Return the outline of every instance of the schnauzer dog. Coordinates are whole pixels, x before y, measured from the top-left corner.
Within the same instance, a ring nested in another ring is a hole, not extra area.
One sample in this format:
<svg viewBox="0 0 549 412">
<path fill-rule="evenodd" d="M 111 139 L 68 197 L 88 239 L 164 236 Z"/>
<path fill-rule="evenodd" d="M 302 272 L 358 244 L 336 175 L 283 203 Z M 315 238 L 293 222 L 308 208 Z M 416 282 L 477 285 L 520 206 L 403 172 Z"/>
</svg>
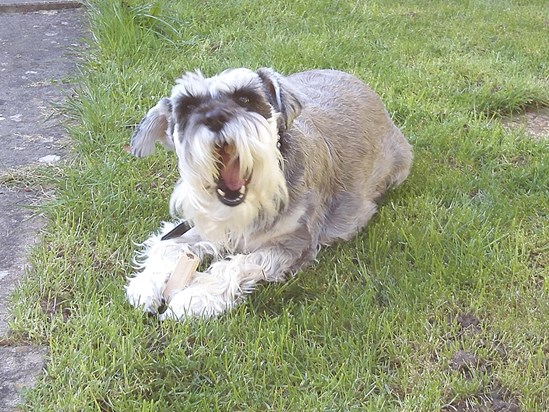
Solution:
<svg viewBox="0 0 549 412">
<path fill-rule="evenodd" d="M 177 223 L 164 222 L 159 231 L 144 242 L 134 260 L 137 274 L 130 278 L 126 290 L 127 298 L 132 305 L 153 313 L 161 312 L 160 319 L 218 315 L 237 304 L 261 281 L 281 281 L 315 259 L 321 246 L 353 237 L 376 212 L 376 201 L 389 188 L 403 182 L 408 176 L 412 162 L 412 147 L 390 118 L 379 97 L 366 85 L 352 75 L 333 70 L 312 70 L 285 77 L 270 69 L 251 70 L 239 67 L 207 79 L 199 72 L 187 73 L 175 83 L 169 98 L 162 98 L 146 115 L 132 137 L 131 151 L 137 158 L 151 154 L 157 141 L 176 152 L 180 177 L 171 196 L 170 210 Z M 211 262 L 205 272 L 196 272 L 186 286 L 175 290 L 164 300 L 163 290 L 181 255 L 190 253 L 200 260 L 207 258 Z"/>
</svg>

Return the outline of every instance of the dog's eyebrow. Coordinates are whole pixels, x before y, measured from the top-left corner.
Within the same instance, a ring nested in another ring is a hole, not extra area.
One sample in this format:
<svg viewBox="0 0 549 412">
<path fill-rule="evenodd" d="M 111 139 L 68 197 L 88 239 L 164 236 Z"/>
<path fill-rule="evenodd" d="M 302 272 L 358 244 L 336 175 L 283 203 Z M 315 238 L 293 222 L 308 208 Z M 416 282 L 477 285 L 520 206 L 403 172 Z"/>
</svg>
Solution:
<svg viewBox="0 0 549 412">
<path fill-rule="evenodd" d="M 204 102 L 205 98 L 202 96 L 187 94 L 180 94 L 175 100 L 174 107 L 174 111 L 181 115 L 187 115 L 191 110 L 200 105 Z"/>
<path fill-rule="evenodd" d="M 240 88 L 232 90 L 229 94 L 232 97 L 245 97 L 257 99 L 261 96 L 258 89 L 249 87 L 251 88 L 245 87 L 247 88 Z"/>
<path fill-rule="evenodd" d="M 179 102 L 191 103 L 195 102 L 198 103 L 202 102 L 205 98 L 204 96 L 192 94 L 181 94 L 177 97 L 176 101 Z"/>
<path fill-rule="evenodd" d="M 241 90 L 249 90 L 253 91 L 261 89 L 260 88 L 257 79 L 249 79 L 247 81 L 237 85 L 228 85 L 227 89 L 228 93 L 233 93 L 237 92 Z"/>
</svg>

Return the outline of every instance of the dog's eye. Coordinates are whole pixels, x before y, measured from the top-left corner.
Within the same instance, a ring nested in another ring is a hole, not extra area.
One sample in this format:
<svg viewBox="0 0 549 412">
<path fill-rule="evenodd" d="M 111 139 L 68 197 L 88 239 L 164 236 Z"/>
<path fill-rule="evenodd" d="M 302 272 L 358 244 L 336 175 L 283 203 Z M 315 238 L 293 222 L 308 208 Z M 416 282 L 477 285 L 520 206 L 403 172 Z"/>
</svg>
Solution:
<svg viewBox="0 0 549 412">
<path fill-rule="evenodd" d="M 239 96 L 238 99 L 238 103 L 243 106 L 249 105 L 250 103 L 250 98 L 249 98 L 246 96 Z"/>
</svg>

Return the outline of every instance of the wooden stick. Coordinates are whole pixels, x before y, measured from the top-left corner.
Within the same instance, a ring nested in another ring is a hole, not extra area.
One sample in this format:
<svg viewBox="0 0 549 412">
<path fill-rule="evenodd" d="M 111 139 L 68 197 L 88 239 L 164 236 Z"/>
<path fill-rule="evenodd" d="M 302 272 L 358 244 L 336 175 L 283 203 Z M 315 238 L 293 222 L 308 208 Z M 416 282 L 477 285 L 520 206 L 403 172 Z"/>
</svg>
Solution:
<svg viewBox="0 0 549 412">
<path fill-rule="evenodd" d="M 200 262 L 197 256 L 192 253 L 188 252 L 182 255 L 176 265 L 174 270 L 168 279 L 162 293 L 165 299 L 168 301 L 175 292 L 184 289 L 191 281 Z"/>
</svg>

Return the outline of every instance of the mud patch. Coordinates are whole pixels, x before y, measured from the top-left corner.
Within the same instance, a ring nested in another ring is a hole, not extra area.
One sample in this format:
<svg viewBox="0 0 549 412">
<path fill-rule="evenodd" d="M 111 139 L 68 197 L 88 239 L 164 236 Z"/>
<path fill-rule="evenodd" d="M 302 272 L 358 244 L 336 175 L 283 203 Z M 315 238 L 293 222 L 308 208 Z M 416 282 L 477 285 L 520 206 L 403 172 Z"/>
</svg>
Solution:
<svg viewBox="0 0 549 412">
<path fill-rule="evenodd" d="M 524 130 L 526 134 L 530 136 L 536 140 L 549 139 L 549 108 L 539 108 L 528 110 L 524 113 L 508 117 L 503 119 L 503 125 L 506 130 L 510 131 L 515 129 Z"/>
</svg>

